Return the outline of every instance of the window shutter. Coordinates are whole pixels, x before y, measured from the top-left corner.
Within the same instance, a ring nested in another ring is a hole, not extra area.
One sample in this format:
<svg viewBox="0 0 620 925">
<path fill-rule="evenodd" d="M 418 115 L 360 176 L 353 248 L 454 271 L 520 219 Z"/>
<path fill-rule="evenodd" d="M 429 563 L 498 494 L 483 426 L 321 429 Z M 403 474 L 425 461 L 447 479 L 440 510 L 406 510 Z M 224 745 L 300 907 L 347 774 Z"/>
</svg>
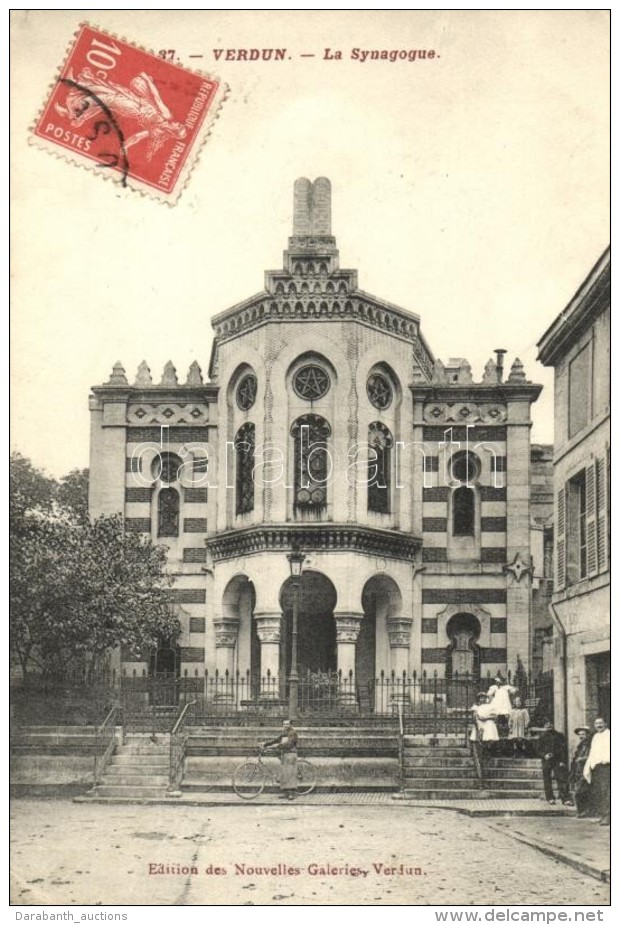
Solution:
<svg viewBox="0 0 620 925">
<path fill-rule="evenodd" d="M 561 488 L 557 495 L 556 532 L 557 530 L 556 543 L 556 591 L 564 588 L 566 581 L 566 547 L 565 538 L 566 516 L 566 492 L 565 488 Z"/>
<path fill-rule="evenodd" d="M 597 519 L 596 476 L 595 465 L 593 464 L 586 467 L 586 477 L 585 481 L 586 499 L 586 558 L 587 576 L 597 575 Z"/>
<path fill-rule="evenodd" d="M 599 573 L 606 571 L 608 568 L 607 555 L 607 512 L 608 508 L 607 489 L 606 467 L 604 458 L 596 459 L 596 485 L 597 515 L 597 547 L 598 569 Z"/>
</svg>

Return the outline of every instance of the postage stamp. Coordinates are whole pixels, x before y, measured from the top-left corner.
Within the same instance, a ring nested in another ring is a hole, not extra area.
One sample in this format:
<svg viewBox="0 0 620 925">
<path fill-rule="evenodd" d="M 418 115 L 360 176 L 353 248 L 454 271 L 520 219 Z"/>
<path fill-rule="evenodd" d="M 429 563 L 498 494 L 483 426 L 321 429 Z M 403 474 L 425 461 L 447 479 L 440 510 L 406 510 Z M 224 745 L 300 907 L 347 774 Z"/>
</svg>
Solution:
<svg viewBox="0 0 620 925">
<path fill-rule="evenodd" d="M 171 204 L 178 200 L 226 95 L 227 87 L 217 78 L 200 74 L 87 24 L 82 24 L 39 117 L 32 129 L 31 141 L 36 145 L 110 178 L 123 187 L 134 189 Z"/>
</svg>

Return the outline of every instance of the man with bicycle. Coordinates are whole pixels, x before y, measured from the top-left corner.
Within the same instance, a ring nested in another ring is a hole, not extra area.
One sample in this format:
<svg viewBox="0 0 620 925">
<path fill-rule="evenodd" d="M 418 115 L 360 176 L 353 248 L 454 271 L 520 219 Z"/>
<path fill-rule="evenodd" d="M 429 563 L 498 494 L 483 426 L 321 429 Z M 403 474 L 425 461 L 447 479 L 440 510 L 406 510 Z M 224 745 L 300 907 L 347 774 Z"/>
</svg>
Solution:
<svg viewBox="0 0 620 925">
<path fill-rule="evenodd" d="M 283 722 L 283 732 L 275 739 L 262 744 L 261 750 L 277 745 L 280 749 L 281 770 L 280 779 L 281 799 L 293 800 L 296 795 L 298 783 L 297 778 L 297 757 L 298 735 L 289 719 Z"/>
</svg>

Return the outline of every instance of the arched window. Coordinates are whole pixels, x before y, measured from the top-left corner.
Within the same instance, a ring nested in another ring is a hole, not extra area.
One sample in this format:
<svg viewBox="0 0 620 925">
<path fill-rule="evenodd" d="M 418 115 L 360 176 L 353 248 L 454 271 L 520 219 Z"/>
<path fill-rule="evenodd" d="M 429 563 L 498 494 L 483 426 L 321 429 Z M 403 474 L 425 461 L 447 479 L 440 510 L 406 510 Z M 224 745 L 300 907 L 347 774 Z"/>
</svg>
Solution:
<svg viewBox="0 0 620 925">
<path fill-rule="evenodd" d="M 327 441 L 331 433 L 329 424 L 319 415 L 305 415 L 295 422 L 291 430 L 294 441 L 294 504 L 297 509 L 321 509 L 327 504 L 327 480 L 330 474 L 329 457 Z"/>
<path fill-rule="evenodd" d="M 369 426 L 368 441 L 369 451 L 368 474 L 368 510 L 380 513 L 389 513 L 391 496 L 391 449 L 393 445 L 393 438 L 388 428 L 380 422 L 374 422 Z"/>
<path fill-rule="evenodd" d="M 165 488 L 160 491 L 158 498 L 158 537 L 174 537 L 179 535 L 179 494 L 175 489 L 169 488 Z"/>
<path fill-rule="evenodd" d="M 235 440 L 236 474 L 236 511 L 237 515 L 251 512 L 254 508 L 254 466 L 255 444 L 255 424 L 246 422 L 238 431 Z"/>
<path fill-rule="evenodd" d="M 463 485 L 454 490 L 452 501 L 453 527 L 453 536 L 475 536 L 475 494 L 473 489 Z"/>
</svg>

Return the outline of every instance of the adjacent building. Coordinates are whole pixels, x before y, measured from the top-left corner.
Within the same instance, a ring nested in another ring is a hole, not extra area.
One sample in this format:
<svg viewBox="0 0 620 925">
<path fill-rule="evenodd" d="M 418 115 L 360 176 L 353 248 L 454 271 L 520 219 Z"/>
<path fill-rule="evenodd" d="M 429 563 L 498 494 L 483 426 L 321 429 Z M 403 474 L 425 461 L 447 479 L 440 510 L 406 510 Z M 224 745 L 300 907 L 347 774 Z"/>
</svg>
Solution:
<svg viewBox="0 0 620 925">
<path fill-rule="evenodd" d="M 571 730 L 576 724 L 591 723 L 599 713 L 610 721 L 610 573 L 609 550 L 610 495 L 610 253 L 608 248 L 593 268 L 569 303 L 545 333 L 538 344 L 540 362 L 555 369 L 555 413 L 554 489 L 555 493 L 554 544 L 555 577 L 551 608 L 555 630 L 555 693 L 556 723 Z"/>
</svg>

